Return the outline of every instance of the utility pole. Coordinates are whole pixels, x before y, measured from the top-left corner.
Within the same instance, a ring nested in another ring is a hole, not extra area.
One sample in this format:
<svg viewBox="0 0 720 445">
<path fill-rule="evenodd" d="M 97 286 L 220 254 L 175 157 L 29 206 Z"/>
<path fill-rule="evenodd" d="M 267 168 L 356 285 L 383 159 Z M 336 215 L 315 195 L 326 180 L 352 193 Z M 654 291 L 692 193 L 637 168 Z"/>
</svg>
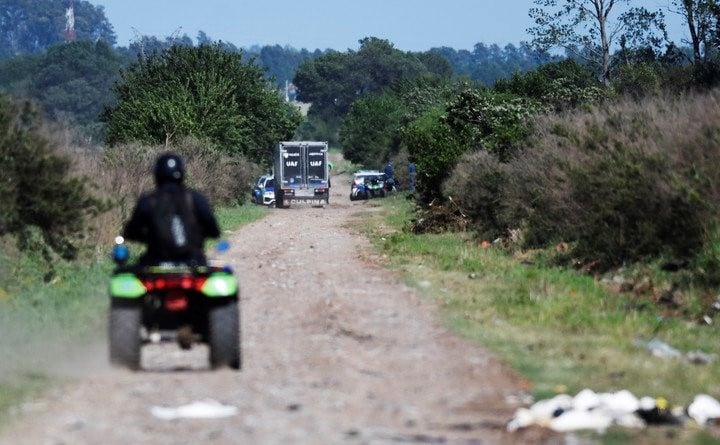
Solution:
<svg viewBox="0 0 720 445">
<path fill-rule="evenodd" d="M 65 35 L 65 42 L 68 43 L 72 42 L 76 40 L 75 24 L 74 9 L 73 0 L 68 0 L 68 7 L 65 13 L 66 20 Z"/>
</svg>

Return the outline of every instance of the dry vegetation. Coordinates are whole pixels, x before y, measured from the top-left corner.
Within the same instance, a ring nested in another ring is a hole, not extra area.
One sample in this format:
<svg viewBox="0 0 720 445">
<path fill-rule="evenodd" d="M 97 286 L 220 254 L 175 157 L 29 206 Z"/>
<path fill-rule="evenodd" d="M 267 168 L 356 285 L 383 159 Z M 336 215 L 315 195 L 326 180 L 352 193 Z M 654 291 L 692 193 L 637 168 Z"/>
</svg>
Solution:
<svg viewBox="0 0 720 445">
<path fill-rule="evenodd" d="M 562 241 L 573 243 L 573 256 L 608 267 L 636 261 L 662 257 L 688 262 L 713 254 L 717 222 L 720 211 L 720 172 L 716 167 L 720 159 L 720 92 L 672 98 L 655 98 L 640 102 L 627 101 L 593 108 L 586 112 L 546 116 L 537 120 L 528 147 L 515 159 L 503 164 L 485 153 L 473 153 L 464 157 L 445 186 L 446 195 L 453 196 L 473 222 L 476 229 L 485 236 L 500 236 L 510 229 L 521 228 L 527 246 L 543 246 Z M 704 263 L 716 268 L 718 259 L 714 257 Z M 706 269 L 706 275 L 717 273 Z"/>
<path fill-rule="evenodd" d="M 171 147 L 159 146 L 149 146 L 136 143 L 126 144 L 107 149 L 99 149 L 77 148 L 67 141 L 59 141 L 59 151 L 72 159 L 73 174 L 84 178 L 88 181 L 90 193 L 106 202 L 105 210 L 90 220 L 87 242 L 89 246 L 106 246 L 119 231 L 123 222 L 129 217 L 138 196 L 154 187 L 152 169 L 156 157 L 163 152 L 172 151 L 182 155 L 186 162 L 187 184 L 191 187 L 201 190 L 210 200 L 215 207 L 242 204 L 248 195 L 253 178 L 261 172 L 261 167 L 242 157 L 237 156 L 231 157 L 224 155 L 211 145 L 193 138 L 189 138 Z"/>
</svg>

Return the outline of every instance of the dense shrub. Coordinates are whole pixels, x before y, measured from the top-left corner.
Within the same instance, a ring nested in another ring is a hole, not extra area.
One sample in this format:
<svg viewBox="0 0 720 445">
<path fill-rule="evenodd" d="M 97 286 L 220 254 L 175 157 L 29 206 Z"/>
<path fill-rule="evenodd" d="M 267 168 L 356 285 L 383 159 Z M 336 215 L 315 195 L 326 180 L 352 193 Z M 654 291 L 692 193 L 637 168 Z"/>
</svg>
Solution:
<svg viewBox="0 0 720 445">
<path fill-rule="evenodd" d="M 445 120 L 460 139 L 470 146 L 481 148 L 495 154 L 502 160 L 507 160 L 512 157 L 529 133 L 528 118 L 542 109 L 536 101 L 508 94 L 501 94 L 481 89 L 467 89 L 459 94 L 455 99 L 448 104 Z"/>
<path fill-rule="evenodd" d="M 391 155 L 391 149 L 394 145 L 393 140 L 397 135 L 397 130 L 400 124 L 404 108 L 399 99 L 392 95 L 386 94 L 382 96 L 370 96 L 358 100 L 354 102 L 344 120 L 340 130 L 340 142 L 343 148 L 343 156 L 353 163 L 373 168 L 380 168 Z"/>
<path fill-rule="evenodd" d="M 500 215 L 503 205 L 501 201 L 503 190 L 507 181 L 507 166 L 501 163 L 496 156 L 484 151 L 477 151 L 462 156 L 449 179 L 443 184 L 443 194 L 458 204 L 465 214 L 473 223 L 473 228 L 484 238 L 494 239 L 503 234 L 505 228 L 500 220 Z"/>
<path fill-rule="evenodd" d="M 533 99 L 556 111 L 560 111 L 598 102 L 605 98 L 606 94 L 593 72 L 587 67 L 579 64 L 571 58 L 563 61 L 543 65 L 533 71 L 526 73 L 515 73 L 511 79 L 502 79 L 497 81 L 494 87 L 495 92 L 508 93 Z"/>
<path fill-rule="evenodd" d="M 677 99 L 656 99 L 643 102 L 624 102 L 583 113 L 540 118 L 534 124 L 533 145 L 505 165 L 483 155 L 465 156 L 445 186 L 445 190 L 466 190 L 461 204 L 476 221 L 477 228 L 498 232 L 508 229 L 523 228 L 526 243 L 540 246 L 559 241 L 573 242 L 575 257 L 608 267 L 634 261 L 664 256 L 687 261 L 702 254 L 705 273 L 709 276 L 719 275 L 715 243 L 720 209 L 720 172 L 716 167 L 720 161 L 720 92 Z"/>
<path fill-rule="evenodd" d="M 148 146 L 135 143 L 122 145 L 111 148 L 96 157 L 86 168 L 94 169 L 100 173 L 95 176 L 95 181 L 102 192 L 107 195 L 114 205 L 112 211 L 104 215 L 98 225 L 109 229 L 98 242 L 107 242 L 120 228 L 122 223 L 128 219 L 138 196 L 154 187 L 152 170 L 156 159 L 162 152 L 173 151 L 181 155 L 186 163 L 187 185 L 203 192 L 215 206 L 241 204 L 248 199 L 253 179 L 262 172 L 261 167 L 241 156 L 230 157 L 208 142 L 204 142 L 194 138 L 187 138 L 171 146 Z"/>
<path fill-rule="evenodd" d="M 408 189 L 409 185 L 409 177 L 408 166 L 410 159 L 407 149 L 402 149 L 397 153 L 391 157 L 394 167 L 394 173 L 395 179 L 398 183 L 400 189 Z"/>
<path fill-rule="evenodd" d="M 18 241 L 20 249 L 38 249 L 49 259 L 51 250 L 69 260 L 77 254 L 77 240 L 87 234 L 87 218 L 101 209 L 102 203 L 91 195 L 84 179 L 73 175 L 71 171 L 71 160 L 59 152 L 47 136 L 36 111 L 28 102 L 18 106 L 0 95 L 0 165 L 2 169 L 0 182 L 0 235 L 14 235 Z"/>
<path fill-rule="evenodd" d="M 661 85 L 661 79 L 654 67 L 648 64 L 629 64 L 621 67 L 613 80 L 612 85 L 614 89 L 618 94 L 631 97 L 634 99 L 639 99 L 659 93 Z"/>
<path fill-rule="evenodd" d="M 415 159 L 418 174 L 417 179 L 417 189 L 426 201 L 439 197 L 442 183 L 450 174 L 458 159 L 467 149 L 467 145 L 457 138 L 456 133 L 446 122 L 444 109 L 438 108 L 425 113 L 405 128 L 402 136 L 404 144 L 408 149 L 409 155 Z"/>
</svg>

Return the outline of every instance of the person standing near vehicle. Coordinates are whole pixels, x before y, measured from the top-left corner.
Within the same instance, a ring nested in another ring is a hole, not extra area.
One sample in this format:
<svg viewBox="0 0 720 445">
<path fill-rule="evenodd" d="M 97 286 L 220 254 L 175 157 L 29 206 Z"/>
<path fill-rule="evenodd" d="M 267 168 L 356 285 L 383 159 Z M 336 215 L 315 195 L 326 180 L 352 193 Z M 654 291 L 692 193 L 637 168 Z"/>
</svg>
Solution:
<svg viewBox="0 0 720 445">
<path fill-rule="evenodd" d="M 143 266 L 159 264 L 163 262 L 173 262 L 184 263 L 195 266 L 207 264 L 204 252 L 204 243 L 206 238 L 219 238 L 220 230 L 208 200 L 199 192 L 185 187 L 183 183 L 185 174 L 183 159 L 174 153 L 165 153 L 157 159 L 154 170 L 156 189 L 140 197 L 132 214 L 123 231 L 123 237 L 129 240 L 145 243 L 148 248 L 138 263 Z"/>
<path fill-rule="evenodd" d="M 414 191 L 415 190 L 416 170 L 416 166 L 413 160 L 410 160 L 408 164 L 409 185 L 409 189 L 410 191 Z"/>
<path fill-rule="evenodd" d="M 385 166 L 384 168 L 384 172 L 387 179 L 388 180 L 394 180 L 394 171 L 393 164 L 392 160 L 389 160 Z"/>
</svg>

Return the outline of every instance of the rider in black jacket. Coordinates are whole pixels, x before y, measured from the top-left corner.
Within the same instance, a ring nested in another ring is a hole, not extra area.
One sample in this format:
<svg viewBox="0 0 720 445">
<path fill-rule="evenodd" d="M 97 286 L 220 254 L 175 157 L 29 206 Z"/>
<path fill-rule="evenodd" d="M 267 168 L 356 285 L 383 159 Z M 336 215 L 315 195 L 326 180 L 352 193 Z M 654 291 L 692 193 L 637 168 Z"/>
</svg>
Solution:
<svg viewBox="0 0 720 445">
<path fill-rule="evenodd" d="M 159 157 L 155 165 L 154 174 L 157 187 L 153 192 L 142 195 L 139 199 L 131 217 L 124 228 L 123 235 L 126 239 L 141 242 L 147 244 L 147 249 L 140 261 L 140 265 L 156 265 L 164 262 L 183 263 L 191 265 L 205 265 L 206 261 L 203 247 L 206 238 L 216 238 L 220 236 L 220 230 L 208 200 L 200 192 L 186 188 L 183 183 L 185 174 L 182 158 L 176 154 L 168 153 Z"/>
</svg>

